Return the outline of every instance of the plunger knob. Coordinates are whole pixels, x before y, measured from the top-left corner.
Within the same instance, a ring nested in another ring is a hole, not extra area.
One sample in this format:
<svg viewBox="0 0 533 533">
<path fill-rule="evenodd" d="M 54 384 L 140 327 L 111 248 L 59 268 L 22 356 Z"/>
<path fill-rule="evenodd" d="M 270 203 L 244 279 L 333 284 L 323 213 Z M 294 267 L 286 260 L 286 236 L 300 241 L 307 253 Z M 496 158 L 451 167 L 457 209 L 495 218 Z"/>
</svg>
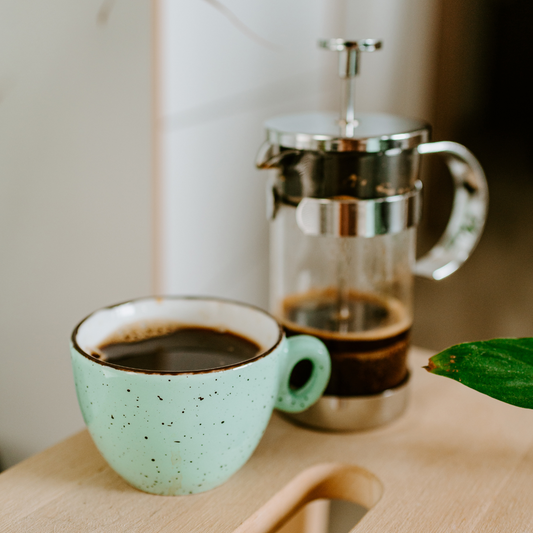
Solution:
<svg viewBox="0 0 533 533">
<path fill-rule="evenodd" d="M 340 125 L 344 127 L 346 136 L 349 137 L 353 136 L 358 123 L 355 117 L 355 76 L 359 73 L 360 52 L 373 52 L 382 49 L 382 41 L 375 39 L 366 39 L 350 41 L 339 38 L 319 40 L 319 46 L 327 50 L 339 52 L 339 78 L 346 80 L 343 85 L 341 109 Z"/>
</svg>

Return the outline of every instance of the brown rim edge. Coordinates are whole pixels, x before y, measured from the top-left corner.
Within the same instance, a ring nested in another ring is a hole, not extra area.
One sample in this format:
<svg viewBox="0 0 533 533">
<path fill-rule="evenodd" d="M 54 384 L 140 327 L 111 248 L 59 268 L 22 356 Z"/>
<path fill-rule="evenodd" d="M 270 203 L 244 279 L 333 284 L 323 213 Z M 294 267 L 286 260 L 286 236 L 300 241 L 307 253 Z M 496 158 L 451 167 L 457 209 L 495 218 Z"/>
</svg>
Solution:
<svg viewBox="0 0 533 533">
<path fill-rule="evenodd" d="M 213 373 L 235 368 L 238 368 L 263 358 L 273 352 L 280 344 L 284 337 L 284 332 L 282 327 L 278 321 L 269 313 L 257 306 L 230 299 L 216 297 L 202 296 L 153 296 L 141 297 L 100 308 L 94 311 L 81 320 L 74 329 L 71 336 L 72 347 L 81 355 L 93 362 L 97 363 L 105 367 L 108 367 L 127 372 L 139 374 L 149 374 L 170 376 L 171 375 L 193 375 Z M 97 358 L 81 349 L 76 340 L 77 334 L 80 327 L 95 314 L 101 311 L 111 309 L 125 305 L 142 301 L 145 300 L 199 300 L 213 302 L 219 302 L 236 305 L 258 311 L 275 322 L 278 328 L 278 338 L 274 345 L 252 358 L 238 363 L 205 370 L 177 371 L 166 371 L 144 370 L 122 366 Z"/>
</svg>

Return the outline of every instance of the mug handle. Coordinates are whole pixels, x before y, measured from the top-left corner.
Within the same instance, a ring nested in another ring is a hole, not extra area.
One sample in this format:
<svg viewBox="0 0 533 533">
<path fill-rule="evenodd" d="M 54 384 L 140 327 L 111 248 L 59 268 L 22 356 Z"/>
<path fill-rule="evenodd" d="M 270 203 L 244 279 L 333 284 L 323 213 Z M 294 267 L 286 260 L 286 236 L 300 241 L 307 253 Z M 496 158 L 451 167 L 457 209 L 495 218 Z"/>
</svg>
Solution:
<svg viewBox="0 0 533 533">
<path fill-rule="evenodd" d="M 457 270 L 468 258 L 480 240 L 487 214 L 488 202 L 488 189 L 485 175 L 477 159 L 467 148 L 460 144 L 448 141 L 425 143 L 418 146 L 419 154 L 441 153 L 445 155 L 446 162 L 453 179 L 455 191 L 451 216 L 443 235 L 433 248 L 415 263 L 414 274 L 434 280 L 443 279 Z"/>
<path fill-rule="evenodd" d="M 281 373 L 281 380 L 275 407 L 280 410 L 293 413 L 304 411 L 317 401 L 323 393 L 329 381 L 331 370 L 331 362 L 328 350 L 322 341 L 314 337 L 306 335 L 300 335 L 286 339 L 284 368 Z M 311 376 L 303 386 L 297 389 L 292 389 L 289 382 L 293 370 L 297 363 L 304 360 L 309 360 L 313 366 Z"/>
</svg>

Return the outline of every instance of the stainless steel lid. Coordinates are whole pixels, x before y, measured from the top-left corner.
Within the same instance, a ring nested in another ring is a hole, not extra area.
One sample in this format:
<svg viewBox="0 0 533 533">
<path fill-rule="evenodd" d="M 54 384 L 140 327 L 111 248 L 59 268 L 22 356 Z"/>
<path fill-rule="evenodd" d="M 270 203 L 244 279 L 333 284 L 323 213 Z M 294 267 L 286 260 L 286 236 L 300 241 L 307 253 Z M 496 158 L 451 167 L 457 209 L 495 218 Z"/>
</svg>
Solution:
<svg viewBox="0 0 533 533">
<path fill-rule="evenodd" d="M 319 40 L 319 46 L 328 50 L 338 52 L 339 65 L 338 74 L 342 81 L 341 104 L 340 116 L 333 113 L 310 113 L 275 117 L 266 122 L 267 142 L 274 146 L 287 149 L 333 152 L 353 152 L 376 153 L 393 149 L 408 150 L 428 140 L 429 134 L 429 125 L 424 121 L 387 114 L 355 114 L 355 79 L 359 71 L 360 54 L 378 51 L 382 48 L 382 41 L 375 39 L 364 39 L 352 41 L 340 39 Z"/>
<path fill-rule="evenodd" d="M 339 115 L 333 112 L 315 112 L 274 117 L 265 122 L 267 139 L 259 151 L 256 162 L 259 168 L 277 168 L 277 174 L 274 187 L 276 202 L 296 207 L 303 198 L 332 199 L 343 196 L 359 200 L 383 198 L 413 192 L 418 178 L 418 147 L 430 139 L 430 126 L 426 121 L 383 113 L 355 113 L 355 79 L 359 71 L 360 53 L 378 51 L 382 46 L 381 40 L 367 39 L 351 41 L 340 39 L 330 39 L 318 42 L 321 47 L 338 53 L 339 63 L 338 73 L 341 80 L 341 107 Z M 321 204 L 315 212 L 324 214 Z M 412 220 L 416 219 L 416 212 L 412 212 Z"/>
<path fill-rule="evenodd" d="M 329 152 L 358 152 L 375 153 L 395 149 L 403 150 L 413 148 L 428 140 L 430 127 L 428 123 L 423 121 L 389 114 L 369 113 L 362 113 L 356 114 L 352 123 L 353 127 L 347 133 L 345 122 L 339 119 L 339 115 L 335 113 L 320 113 L 316 112 L 273 117 L 264 124 L 267 131 L 267 140 L 270 144 L 289 149 L 304 150 L 315 150 Z"/>
</svg>

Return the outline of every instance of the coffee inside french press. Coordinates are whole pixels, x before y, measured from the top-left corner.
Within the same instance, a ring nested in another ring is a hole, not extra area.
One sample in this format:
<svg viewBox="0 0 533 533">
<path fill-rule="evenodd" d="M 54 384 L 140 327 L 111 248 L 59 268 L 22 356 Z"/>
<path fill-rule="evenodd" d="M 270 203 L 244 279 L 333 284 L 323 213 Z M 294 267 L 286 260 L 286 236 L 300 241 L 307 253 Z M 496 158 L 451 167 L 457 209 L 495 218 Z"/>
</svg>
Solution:
<svg viewBox="0 0 533 533">
<path fill-rule="evenodd" d="M 486 186 L 483 173 L 474 157 L 463 147 L 454 143 L 428 143 L 430 126 L 422 121 L 393 115 L 355 113 L 355 83 L 361 52 L 372 52 L 381 49 L 381 42 L 370 39 L 355 41 L 332 39 L 318 43 L 321 47 L 339 52 L 339 75 L 343 80 L 342 113 L 311 113 L 274 117 L 266 122 L 267 139 L 260 151 L 257 163 L 260 168 L 272 169 L 269 191 L 271 228 L 270 310 L 283 324 L 288 335 L 311 334 L 323 340 L 331 354 L 333 372 L 324 398 L 343 399 L 345 406 L 350 401 L 377 399 L 366 411 L 383 410 L 384 404 L 408 383 L 407 353 L 413 316 L 413 272 L 437 279 L 454 271 L 466 258 L 477 242 L 484 223 L 486 206 Z M 456 199 L 449 226 L 439 244 L 419 262 L 415 260 L 416 228 L 421 212 L 419 170 L 420 154 L 429 152 L 447 153 L 456 188 Z M 387 414 L 374 419 L 360 410 L 361 403 L 340 423 L 331 420 L 336 416 L 320 405 L 295 418 L 308 425 L 333 429 L 360 429 L 385 422 L 399 414 L 405 405 L 405 395 L 397 395 L 397 407 L 386 407 Z M 293 380 L 304 382 L 307 369 L 303 365 L 293 373 Z M 466 219 L 474 221 L 471 231 L 464 230 Z"/>
</svg>

